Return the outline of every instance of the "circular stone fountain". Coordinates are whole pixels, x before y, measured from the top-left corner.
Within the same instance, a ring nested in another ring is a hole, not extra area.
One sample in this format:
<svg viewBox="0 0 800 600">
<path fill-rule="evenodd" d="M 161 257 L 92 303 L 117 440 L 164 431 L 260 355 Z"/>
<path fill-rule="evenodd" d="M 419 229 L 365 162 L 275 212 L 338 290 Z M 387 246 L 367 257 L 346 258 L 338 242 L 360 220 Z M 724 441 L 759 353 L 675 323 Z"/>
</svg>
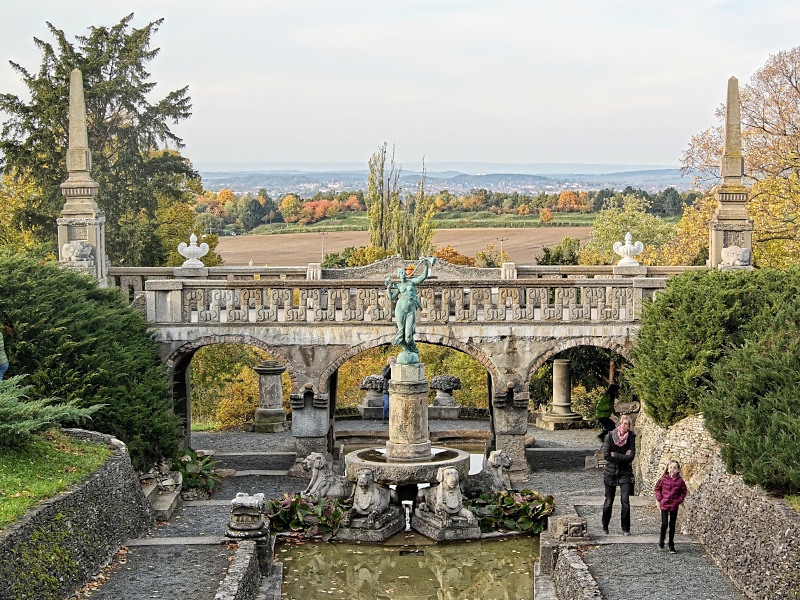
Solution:
<svg viewBox="0 0 800 600">
<path fill-rule="evenodd" d="M 345 457 L 346 474 L 349 480 L 355 481 L 360 468 L 369 468 L 373 470 L 376 482 L 400 487 L 415 486 L 420 483 L 437 483 L 438 470 L 443 467 L 456 467 L 462 481 L 466 480 L 469 469 L 469 453 L 460 450 L 444 448 L 432 448 L 429 437 L 427 403 L 428 399 L 428 386 L 423 363 L 392 365 L 390 386 L 389 439 L 384 448 L 374 448 L 350 452 Z"/>
</svg>

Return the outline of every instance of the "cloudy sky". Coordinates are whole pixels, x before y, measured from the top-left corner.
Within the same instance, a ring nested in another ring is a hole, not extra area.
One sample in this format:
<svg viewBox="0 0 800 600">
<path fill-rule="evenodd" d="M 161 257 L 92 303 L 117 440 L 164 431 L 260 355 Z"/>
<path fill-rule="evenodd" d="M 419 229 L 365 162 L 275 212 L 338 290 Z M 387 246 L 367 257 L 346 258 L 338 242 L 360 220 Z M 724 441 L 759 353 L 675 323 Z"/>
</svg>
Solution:
<svg viewBox="0 0 800 600">
<path fill-rule="evenodd" d="M 174 129 L 186 142 L 185 154 L 199 165 L 214 163 L 365 163 L 383 141 L 396 145 L 398 161 L 408 166 L 424 157 L 429 164 L 460 162 L 507 163 L 585 163 L 677 166 L 691 135 L 714 124 L 714 109 L 724 100 L 727 78 L 734 74 L 743 85 L 771 54 L 800 45 L 800 3 L 796 0 L 725 1 L 721 0 L 575 0 L 568 2 L 529 0 L 134 0 L 33 0 L 4 3 L 0 32 L 0 92 L 26 93 L 7 61 L 12 59 L 35 72 L 41 60 L 32 38 L 51 40 L 45 20 L 74 37 L 93 25 L 111 26 L 128 12 L 135 12 L 134 27 L 164 17 L 153 44 L 162 50 L 150 66 L 158 95 L 189 84 L 194 116 Z"/>
</svg>

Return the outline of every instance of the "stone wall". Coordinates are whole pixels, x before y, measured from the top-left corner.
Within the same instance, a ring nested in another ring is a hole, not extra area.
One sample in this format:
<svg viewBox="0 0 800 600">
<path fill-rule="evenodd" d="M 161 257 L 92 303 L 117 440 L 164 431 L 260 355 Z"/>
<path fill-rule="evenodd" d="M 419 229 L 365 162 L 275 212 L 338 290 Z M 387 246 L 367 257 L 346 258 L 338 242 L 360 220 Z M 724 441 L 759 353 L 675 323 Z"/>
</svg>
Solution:
<svg viewBox="0 0 800 600">
<path fill-rule="evenodd" d="M 745 485 L 740 475 L 729 475 L 719 455 L 719 447 L 703 426 L 702 415 L 687 418 L 668 429 L 660 428 L 643 414 L 637 426 L 639 446 L 636 468 L 640 495 L 652 495 L 654 485 L 669 460 L 674 458 L 681 463 L 690 493 L 679 515 L 680 532 L 695 535 L 721 569 L 750 599 L 800 599 L 800 515 L 783 501 L 772 497 L 758 487 Z"/>
<path fill-rule="evenodd" d="M 109 446 L 113 452 L 103 465 L 82 482 L 56 497 L 42 502 L 0 535 L 0 598 L 45 600 L 67 598 L 106 564 L 125 541 L 147 530 L 153 524 L 153 513 L 132 467 L 126 446 L 114 437 L 81 430 L 65 430 L 70 435 Z"/>
<path fill-rule="evenodd" d="M 573 600 L 582 600 L 603 597 L 596 582 L 590 573 L 587 566 L 574 548 L 562 548 L 559 553 L 553 573 L 553 582 L 559 598 Z"/>
</svg>

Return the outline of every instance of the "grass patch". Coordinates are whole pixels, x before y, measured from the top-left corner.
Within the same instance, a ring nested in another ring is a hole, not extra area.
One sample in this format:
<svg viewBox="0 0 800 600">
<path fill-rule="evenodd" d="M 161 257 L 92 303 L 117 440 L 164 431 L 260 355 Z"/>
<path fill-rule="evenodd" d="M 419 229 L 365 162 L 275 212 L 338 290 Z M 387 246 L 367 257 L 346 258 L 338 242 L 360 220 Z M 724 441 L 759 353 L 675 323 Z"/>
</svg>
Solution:
<svg viewBox="0 0 800 600">
<path fill-rule="evenodd" d="M 42 500 L 56 496 L 71 485 L 79 482 L 101 465 L 112 452 L 104 446 L 74 439 L 57 430 L 51 430 L 35 438 L 33 442 L 25 446 L 11 450 L 4 449 L 0 454 L 0 531 L 15 521 Z"/>
<path fill-rule="evenodd" d="M 209 423 L 200 422 L 196 423 L 192 423 L 191 428 L 191 432 L 200 432 L 213 431 L 217 430 L 217 424 L 212 422 L 213 423 Z"/>
<path fill-rule="evenodd" d="M 787 503 L 798 513 L 800 514 L 800 495 L 791 495 L 784 498 Z"/>
</svg>

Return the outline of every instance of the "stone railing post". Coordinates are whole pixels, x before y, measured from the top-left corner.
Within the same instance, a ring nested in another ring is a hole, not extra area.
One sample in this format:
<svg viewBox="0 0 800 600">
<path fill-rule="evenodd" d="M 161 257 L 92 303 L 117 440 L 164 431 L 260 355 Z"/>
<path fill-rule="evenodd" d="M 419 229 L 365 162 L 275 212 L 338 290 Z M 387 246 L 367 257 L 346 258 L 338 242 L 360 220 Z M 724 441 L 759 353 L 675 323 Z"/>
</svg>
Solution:
<svg viewBox="0 0 800 600">
<path fill-rule="evenodd" d="M 152 280 L 145 282 L 146 306 L 147 322 L 152 323 L 181 323 L 182 317 L 182 306 L 183 282 L 179 280 Z"/>
</svg>

